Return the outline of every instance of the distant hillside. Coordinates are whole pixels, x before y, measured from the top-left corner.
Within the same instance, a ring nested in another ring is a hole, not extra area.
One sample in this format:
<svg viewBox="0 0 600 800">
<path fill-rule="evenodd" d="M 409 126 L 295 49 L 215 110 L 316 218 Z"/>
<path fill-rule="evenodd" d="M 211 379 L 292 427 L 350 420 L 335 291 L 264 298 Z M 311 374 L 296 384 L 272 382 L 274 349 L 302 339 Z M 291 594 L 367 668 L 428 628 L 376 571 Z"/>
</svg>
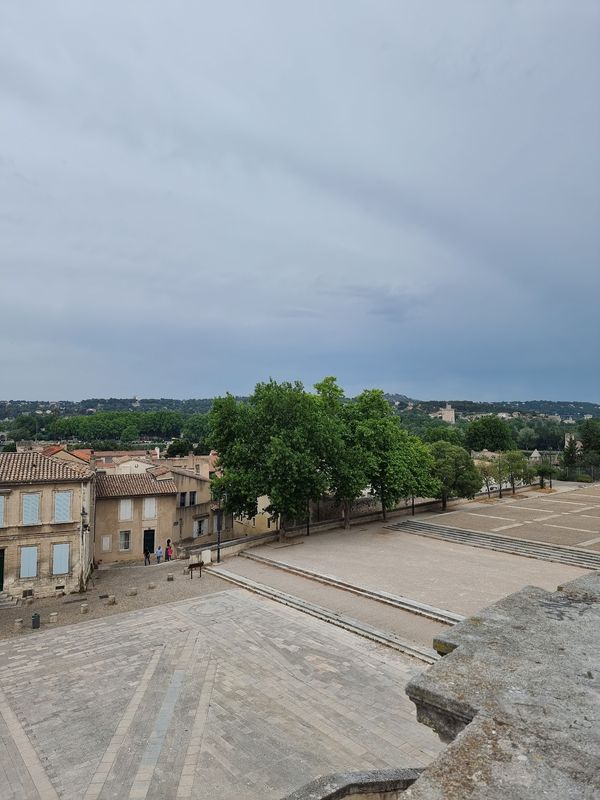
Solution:
<svg viewBox="0 0 600 800">
<path fill-rule="evenodd" d="M 105 411 L 142 411 L 147 412 L 166 411 L 177 411 L 185 415 L 208 412 L 212 405 L 212 398 L 187 399 L 183 400 L 168 398 L 91 398 L 78 401 L 0 401 L 0 420 L 13 419 L 24 414 L 54 414 L 62 417 L 89 414 Z M 581 419 L 588 413 L 595 417 L 600 417 L 600 405 L 588 402 L 535 400 L 529 401 L 489 402 L 480 402 L 464 400 L 448 400 L 459 414 L 496 413 L 504 412 L 509 413 L 561 415 L 562 419 L 571 416 L 575 419 Z M 403 394 L 387 393 L 386 398 L 401 410 L 411 404 L 416 409 L 429 414 L 447 403 L 446 399 L 440 400 L 420 400 L 412 399 Z"/>
<path fill-rule="evenodd" d="M 509 413 L 558 415 L 564 418 L 569 416 L 579 420 L 589 413 L 595 417 L 600 417 L 600 405 L 588 402 L 535 400 L 525 401 L 479 402 L 463 400 L 436 400 L 422 401 L 414 400 L 413 403 L 415 407 L 429 413 L 435 411 L 447 402 L 460 414 L 493 413 Z"/>
</svg>

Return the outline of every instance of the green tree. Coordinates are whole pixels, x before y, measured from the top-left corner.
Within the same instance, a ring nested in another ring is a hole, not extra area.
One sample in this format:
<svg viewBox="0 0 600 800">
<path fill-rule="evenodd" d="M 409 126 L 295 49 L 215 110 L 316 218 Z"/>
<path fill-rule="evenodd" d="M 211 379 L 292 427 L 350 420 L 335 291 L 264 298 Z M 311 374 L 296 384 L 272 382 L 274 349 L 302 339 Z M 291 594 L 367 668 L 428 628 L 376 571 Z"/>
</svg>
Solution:
<svg viewBox="0 0 600 800">
<path fill-rule="evenodd" d="M 352 506 L 369 482 L 368 474 L 371 463 L 371 454 L 365 447 L 358 433 L 359 416 L 355 402 L 345 402 L 343 390 L 339 386 L 335 378 L 330 376 L 315 385 L 328 431 L 326 460 L 329 479 L 329 490 L 342 506 L 344 514 L 344 525 L 347 530 L 350 526 L 350 517 Z"/>
<path fill-rule="evenodd" d="M 480 490 L 482 482 L 481 478 L 468 452 L 463 448 L 444 441 L 437 441 L 430 446 L 433 456 L 433 474 L 438 482 L 438 490 L 436 495 L 442 502 L 442 509 L 446 510 L 448 499 L 455 497 L 472 497 Z"/>
<path fill-rule="evenodd" d="M 492 451 L 504 451 L 512 449 L 514 446 L 512 439 L 511 429 L 507 423 L 496 415 L 489 415 L 477 419 L 470 423 L 466 430 L 465 437 L 465 445 L 469 450 L 480 451 L 486 449 Z"/>
<path fill-rule="evenodd" d="M 198 454 L 206 454 L 210 452 L 210 448 L 208 445 L 208 438 L 210 430 L 209 414 L 191 414 L 184 422 L 181 433 L 182 437 L 194 443 L 195 447 L 194 452 Z"/>
<path fill-rule="evenodd" d="M 582 449 L 584 458 L 593 453 L 600 453 L 600 419 L 589 419 L 582 422 L 579 428 L 580 437 L 582 444 Z"/>
<path fill-rule="evenodd" d="M 495 481 L 493 461 L 485 460 L 481 460 L 476 463 L 476 467 L 481 477 L 482 484 L 485 486 L 489 499 L 491 496 L 491 489 Z"/>
<path fill-rule="evenodd" d="M 577 464 L 579 455 L 575 438 L 573 437 L 568 440 L 563 452 L 562 459 L 564 467 L 569 468 L 574 468 Z"/>
<path fill-rule="evenodd" d="M 521 448 L 529 450 L 535 447 L 538 438 L 535 429 L 530 426 L 523 426 L 518 432 L 516 438 L 517 438 L 517 442 Z"/>
<path fill-rule="evenodd" d="M 367 469 L 367 476 L 371 492 L 381 502 L 383 519 L 387 520 L 387 510 L 397 504 L 400 498 L 409 496 L 409 471 L 410 467 L 407 450 L 409 436 L 400 426 L 400 421 L 394 414 L 382 391 L 378 390 L 366 390 L 356 398 L 355 405 L 358 416 L 357 428 L 358 440 L 368 454 Z"/>
<path fill-rule="evenodd" d="M 515 450 L 504 452 L 497 460 L 500 468 L 504 472 L 505 480 L 510 483 L 513 495 L 515 494 L 517 482 L 525 479 L 528 469 L 528 461 L 521 451 Z"/>
<path fill-rule="evenodd" d="M 0 452 L 6 452 L 4 453 L 12 452 L 16 452 L 16 444 L 13 440 L 12 442 L 7 442 L 1 445 L 0 446 Z"/>
<path fill-rule="evenodd" d="M 130 425 L 122 431 L 121 436 L 121 441 L 127 443 L 137 441 L 139 437 L 139 433 L 135 425 Z"/>
<path fill-rule="evenodd" d="M 407 461 L 407 469 L 402 490 L 402 496 L 411 500 L 411 509 L 413 517 L 415 513 L 415 497 L 428 498 L 438 496 L 440 489 L 439 482 L 434 476 L 434 461 L 431 448 L 417 437 L 409 436 L 406 441 L 404 449 L 404 456 Z"/>
<path fill-rule="evenodd" d="M 267 383 L 259 383 L 246 404 L 239 403 L 230 395 L 215 400 L 210 415 L 211 432 L 209 442 L 218 452 L 223 475 L 214 482 L 213 489 L 215 496 L 223 500 L 226 510 L 232 513 L 255 516 L 258 496 L 268 495 L 270 499 L 269 514 L 281 517 L 281 528 L 294 519 L 307 519 L 310 501 L 320 498 L 328 486 L 327 455 L 330 437 L 327 428 L 327 421 L 317 397 L 306 393 L 301 383 L 277 382 L 272 380 Z"/>
<path fill-rule="evenodd" d="M 464 446 L 464 437 L 461 429 L 443 422 L 435 423 L 432 422 L 425 427 L 422 437 L 425 442 L 430 443 L 438 441 L 446 441 L 459 446 Z"/>
<path fill-rule="evenodd" d="M 176 439 L 167 446 L 165 455 L 170 458 L 180 456 L 185 456 L 192 452 L 193 447 L 190 441 L 183 439 Z"/>
<path fill-rule="evenodd" d="M 548 479 L 550 484 L 550 488 L 552 488 L 552 479 L 556 472 L 554 466 L 548 461 L 542 461 L 537 465 L 536 472 L 540 479 L 540 488 L 545 488 L 545 480 Z"/>
</svg>

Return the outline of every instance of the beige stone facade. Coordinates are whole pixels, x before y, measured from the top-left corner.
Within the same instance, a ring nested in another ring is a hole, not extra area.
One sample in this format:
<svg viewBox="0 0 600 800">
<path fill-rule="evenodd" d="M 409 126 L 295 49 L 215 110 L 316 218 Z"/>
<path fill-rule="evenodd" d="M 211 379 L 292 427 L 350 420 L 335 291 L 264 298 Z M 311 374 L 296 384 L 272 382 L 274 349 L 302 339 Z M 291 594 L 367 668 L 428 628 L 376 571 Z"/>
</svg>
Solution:
<svg viewBox="0 0 600 800">
<path fill-rule="evenodd" d="M 30 594 L 34 596 L 51 596 L 57 591 L 71 592 L 85 586 L 93 565 L 94 502 L 94 476 L 92 472 L 33 452 L 0 454 L 0 591 L 19 598 Z"/>
<path fill-rule="evenodd" d="M 269 497 L 265 495 L 258 498 L 257 503 L 257 514 L 253 517 L 237 516 L 233 522 L 233 530 L 234 538 L 276 531 L 279 527 L 278 518 L 271 516 L 266 510 L 270 503 Z"/>
<path fill-rule="evenodd" d="M 97 475 L 98 488 L 96 503 L 96 530 L 94 555 L 97 563 L 109 563 L 123 561 L 139 561 L 143 563 L 145 546 L 153 553 L 160 544 L 164 552 L 168 538 L 174 542 L 179 536 L 175 525 L 177 488 L 170 478 L 159 479 L 145 472 L 144 475 L 129 474 L 125 475 Z"/>
</svg>

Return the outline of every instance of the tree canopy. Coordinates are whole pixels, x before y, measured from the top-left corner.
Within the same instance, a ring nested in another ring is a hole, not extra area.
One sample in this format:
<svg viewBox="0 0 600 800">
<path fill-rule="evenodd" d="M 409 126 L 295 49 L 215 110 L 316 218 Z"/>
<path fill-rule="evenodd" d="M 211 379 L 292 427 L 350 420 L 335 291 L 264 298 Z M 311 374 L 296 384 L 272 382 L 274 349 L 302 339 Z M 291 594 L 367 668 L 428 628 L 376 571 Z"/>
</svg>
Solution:
<svg viewBox="0 0 600 800">
<path fill-rule="evenodd" d="M 437 480 L 437 492 L 435 496 L 440 498 L 442 502 L 442 508 L 446 509 L 448 499 L 455 497 L 473 497 L 480 489 L 482 485 L 482 479 L 475 466 L 468 452 L 463 448 L 444 441 L 439 441 L 430 445 L 433 457 L 433 475 Z"/>
<path fill-rule="evenodd" d="M 478 451 L 486 449 L 490 451 L 503 451 L 512 449 L 514 446 L 510 427 L 507 422 L 495 415 L 490 415 L 479 418 L 470 423 L 465 432 L 465 445 L 468 449 Z"/>
</svg>

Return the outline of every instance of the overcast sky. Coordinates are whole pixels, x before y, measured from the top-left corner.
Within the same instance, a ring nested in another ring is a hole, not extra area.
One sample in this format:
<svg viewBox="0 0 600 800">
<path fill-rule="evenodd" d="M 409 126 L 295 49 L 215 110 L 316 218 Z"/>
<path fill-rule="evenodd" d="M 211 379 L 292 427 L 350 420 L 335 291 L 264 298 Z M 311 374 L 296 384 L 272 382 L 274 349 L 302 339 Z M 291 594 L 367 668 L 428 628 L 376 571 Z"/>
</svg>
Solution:
<svg viewBox="0 0 600 800">
<path fill-rule="evenodd" d="M 36 0 L 0 0 L 0 399 L 76 399 L 93 396 L 203 397 L 225 392 L 248 393 L 258 379 L 299 379 L 310 385 L 324 375 L 335 374 L 350 394 L 372 385 L 419 398 L 514 399 L 576 399 L 600 402 L 600 4 L 595 0 L 301 0 L 218 0 Z"/>
</svg>

